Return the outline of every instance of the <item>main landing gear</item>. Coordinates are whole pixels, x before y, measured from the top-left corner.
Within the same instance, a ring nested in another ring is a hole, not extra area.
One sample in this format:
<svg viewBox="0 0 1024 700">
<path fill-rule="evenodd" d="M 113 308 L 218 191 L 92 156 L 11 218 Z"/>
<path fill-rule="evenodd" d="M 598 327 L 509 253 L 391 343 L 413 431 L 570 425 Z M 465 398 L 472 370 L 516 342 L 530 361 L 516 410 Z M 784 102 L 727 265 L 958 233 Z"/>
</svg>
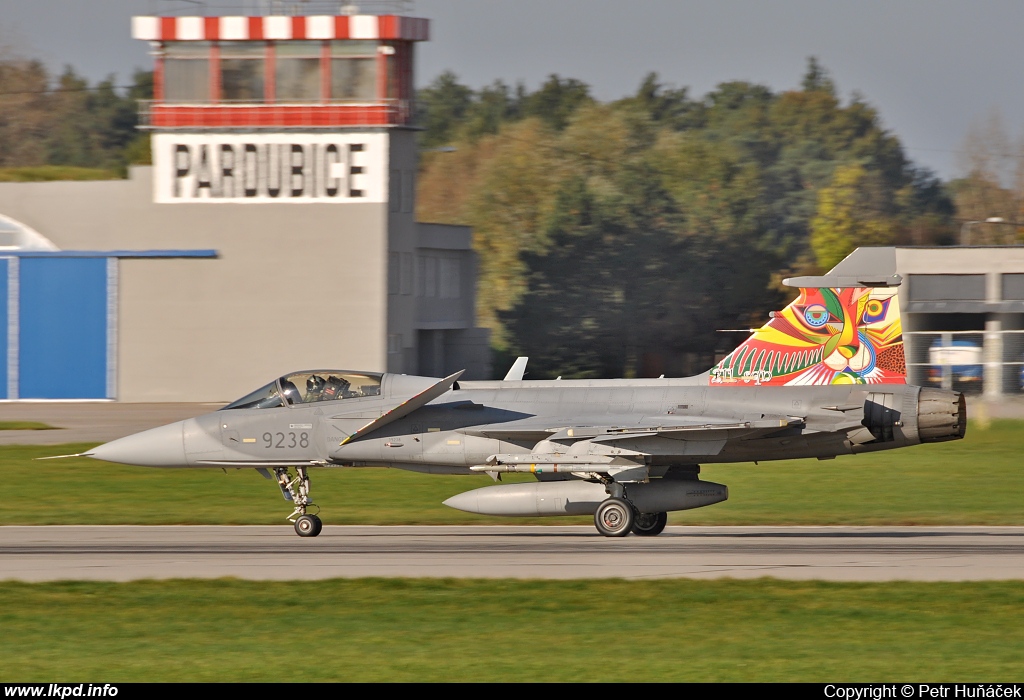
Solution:
<svg viewBox="0 0 1024 700">
<path fill-rule="evenodd" d="M 294 503 L 295 507 L 287 519 L 293 523 L 296 533 L 301 537 L 316 537 L 322 530 L 323 524 L 320 518 L 315 514 L 307 513 L 308 507 L 315 506 L 310 497 L 310 481 L 306 467 L 300 466 L 295 468 L 296 476 L 292 478 L 287 467 L 278 467 L 273 469 L 277 478 L 279 486 L 285 499 Z"/>
<path fill-rule="evenodd" d="M 600 534 L 609 537 L 623 537 L 631 533 L 640 536 L 657 536 L 665 529 L 667 522 L 667 512 L 651 513 L 638 513 L 626 499 L 612 497 L 600 503 L 594 515 L 595 526 Z"/>
<path fill-rule="evenodd" d="M 632 531 L 639 536 L 655 536 L 660 534 L 666 526 L 668 517 L 667 512 L 661 512 L 657 513 L 636 513 L 634 519 Z"/>
<path fill-rule="evenodd" d="M 629 502 L 621 498 L 612 497 L 600 503 L 594 515 L 595 525 L 599 533 L 608 537 L 625 537 L 633 527 L 634 519 L 634 509 Z"/>
<path fill-rule="evenodd" d="M 632 532 L 639 536 L 656 536 L 663 531 L 667 523 L 667 512 L 640 513 L 626 497 L 625 487 L 609 479 L 605 484 L 607 492 L 612 496 L 599 504 L 594 515 L 595 526 L 599 533 L 607 537 L 623 537 Z"/>
</svg>

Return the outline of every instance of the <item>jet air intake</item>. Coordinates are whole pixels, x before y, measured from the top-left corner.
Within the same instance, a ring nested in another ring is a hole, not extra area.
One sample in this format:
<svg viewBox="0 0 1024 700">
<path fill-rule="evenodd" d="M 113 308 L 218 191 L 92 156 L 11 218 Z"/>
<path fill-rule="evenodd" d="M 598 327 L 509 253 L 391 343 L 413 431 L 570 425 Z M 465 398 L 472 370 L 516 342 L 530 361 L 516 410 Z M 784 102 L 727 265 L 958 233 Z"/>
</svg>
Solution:
<svg viewBox="0 0 1024 700">
<path fill-rule="evenodd" d="M 929 388 L 921 388 L 918 404 L 918 429 L 920 441 L 924 443 L 939 442 L 960 439 L 965 436 L 967 420 L 966 401 L 962 393 Z"/>
</svg>

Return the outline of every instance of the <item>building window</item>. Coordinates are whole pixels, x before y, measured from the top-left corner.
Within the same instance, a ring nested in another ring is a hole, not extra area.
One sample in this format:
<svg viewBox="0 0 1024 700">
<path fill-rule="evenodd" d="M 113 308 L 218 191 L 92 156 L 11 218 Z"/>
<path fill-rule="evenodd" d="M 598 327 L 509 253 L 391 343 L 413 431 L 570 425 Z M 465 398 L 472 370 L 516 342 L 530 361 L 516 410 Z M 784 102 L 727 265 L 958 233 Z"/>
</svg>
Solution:
<svg viewBox="0 0 1024 700">
<path fill-rule="evenodd" d="M 275 84 L 276 100 L 285 102 L 289 101 L 306 102 L 320 100 L 321 82 L 321 68 L 320 61 L 321 43 L 310 41 L 292 41 L 275 44 Z"/>
<path fill-rule="evenodd" d="M 911 301 L 986 301 L 986 282 L 985 275 L 979 274 L 910 274 L 909 296 Z"/>
<path fill-rule="evenodd" d="M 399 252 L 390 252 L 388 260 L 388 291 L 389 295 L 395 295 L 399 294 L 400 286 L 400 281 L 399 277 L 400 271 Z"/>
<path fill-rule="evenodd" d="M 183 103 L 208 102 L 210 98 L 210 42 L 170 42 L 164 45 L 163 77 L 164 83 L 164 103 Z"/>
<path fill-rule="evenodd" d="M 440 291 L 439 296 L 443 299 L 457 299 L 461 297 L 460 259 L 456 257 L 449 257 L 447 256 L 440 259 Z"/>
<path fill-rule="evenodd" d="M 438 260 L 435 256 L 427 256 L 424 261 L 425 267 L 423 278 L 423 285 L 424 291 L 422 296 L 428 298 L 432 298 L 437 296 L 437 282 Z"/>
<path fill-rule="evenodd" d="M 331 41 L 331 100 L 375 101 L 377 96 L 376 43 L 371 41 Z"/>
<path fill-rule="evenodd" d="M 220 42 L 220 53 L 221 98 L 227 101 L 262 102 L 264 97 L 265 46 L 259 43 L 245 42 Z"/>
<path fill-rule="evenodd" d="M 444 254 L 440 255 L 423 255 L 419 260 L 419 275 L 418 296 L 425 298 L 456 299 L 461 298 L 461 258 L 457 255 Z"/>
<path fill-rule="evenodd" d="M 1024 301 L 1024 274 L 1018 273 L 1005 273 L 1001 275 L 1002 287 L 1002 299 L 1007 300 L 1020 300 Z"/>
<path fill-rule="evenodd" d="M 412 253 L 401 253 L 401 295 L 408 295 L 412 294 L 413 280 L 413 257 Z"/>
</svg>

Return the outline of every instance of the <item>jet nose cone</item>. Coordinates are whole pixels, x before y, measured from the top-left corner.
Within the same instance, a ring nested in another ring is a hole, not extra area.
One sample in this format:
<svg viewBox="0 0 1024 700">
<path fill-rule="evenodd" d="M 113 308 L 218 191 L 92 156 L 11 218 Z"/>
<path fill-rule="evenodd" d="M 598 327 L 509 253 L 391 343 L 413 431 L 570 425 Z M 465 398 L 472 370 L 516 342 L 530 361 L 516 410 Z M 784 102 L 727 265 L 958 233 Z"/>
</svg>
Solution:
<svg viewBox="0 0 1024 700">
<path fill-rule="evenodd" d="M 478 494 L 474 490 L 461 493 L 453 496 L 442 502 L 443 505 L 466 512 L 475 513 L 486 513 L 480 509 Z"/>
<path fill-rule="evenodd" d="M 99 446 L 89 452 L 89 456 L 98 460 L 131 465 L 157 467 L 187 467 L 188 463 L 186 458 L 183 435 L 183 421 L 149 430 L 112 441 Z"/>
</svg>

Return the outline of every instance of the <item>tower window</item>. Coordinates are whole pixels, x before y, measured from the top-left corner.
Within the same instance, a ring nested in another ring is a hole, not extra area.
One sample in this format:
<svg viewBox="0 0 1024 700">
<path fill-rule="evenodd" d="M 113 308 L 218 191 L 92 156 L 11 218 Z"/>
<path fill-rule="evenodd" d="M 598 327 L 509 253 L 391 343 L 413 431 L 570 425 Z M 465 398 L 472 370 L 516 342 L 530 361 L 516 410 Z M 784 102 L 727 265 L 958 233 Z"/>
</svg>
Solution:
<svg viewBox="0 0 1024 700">
<path fill-rule="evenodd" d="M 232 101 L 261 102 L 264 98 L 265 48 L 263 44 L 250 42 L 220 42 L 220 53 L 221 95 L 224 100 Z"/>
<path fill-rule="evenodd" d="M 361 100 L 372 101 L 376 99 L 377 92 L 376 43 L 371 41 L 349 41 L 331 41 L 331 98 L 335 100 Z"/>
<path fill-rule="evenodd" d="M 201 103 L 210 101 L 210 42 L 169 42 L 164 45 L 163 75 L 164 79 L 164 101 L 168 103 Z"/>
<path fill-rule="evenodd" d="M 294 41 L 290 42 L 280 42 L 275 45 L 275 87 L 277 100 L 282 102 L 293 101 L 315 101 L 320 99 L 321 85 L 321 67 L 320 63 L 321 43 L 310 41 Z"/>
</svg>

